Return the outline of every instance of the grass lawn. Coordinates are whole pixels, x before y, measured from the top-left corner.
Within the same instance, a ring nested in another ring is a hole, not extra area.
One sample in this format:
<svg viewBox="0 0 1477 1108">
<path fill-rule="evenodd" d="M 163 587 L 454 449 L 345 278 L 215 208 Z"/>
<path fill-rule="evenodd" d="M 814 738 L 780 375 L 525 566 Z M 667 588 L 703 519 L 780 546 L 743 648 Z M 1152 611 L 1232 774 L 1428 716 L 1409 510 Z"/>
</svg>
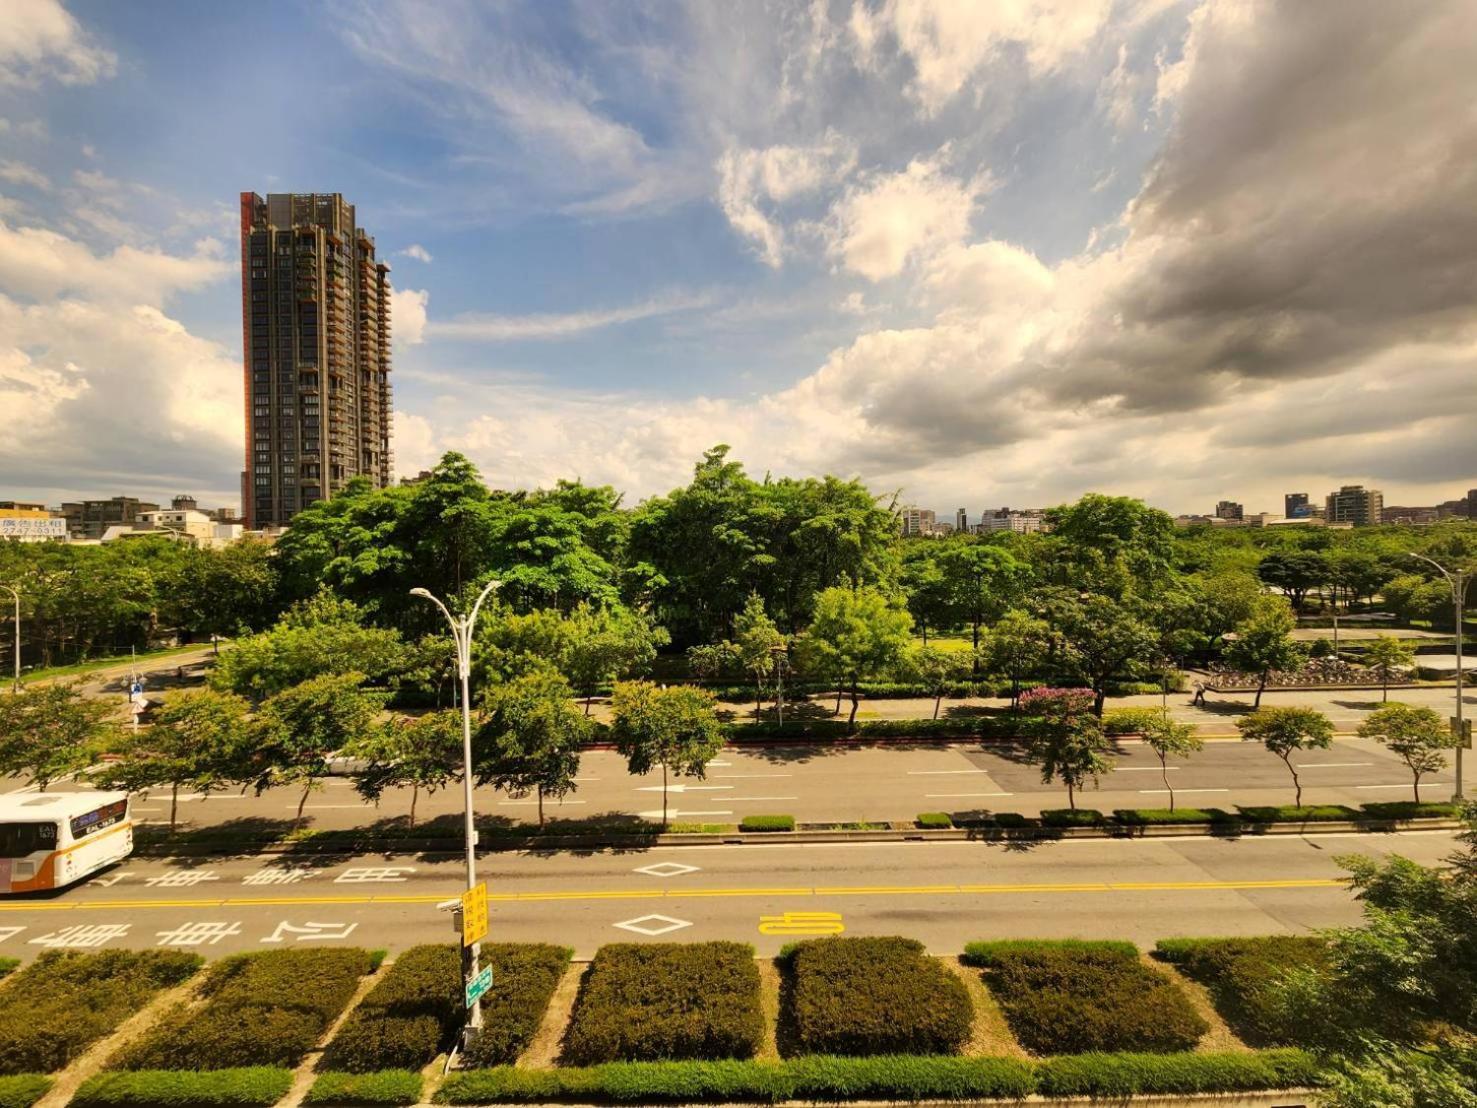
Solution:
<svg viewBox="0 0 1477 1108">
<path fill-rule="evenodd" d="M 142 665 L 176 655 L 198 650 L 210 644 L 198 643 L 142 653 L 136 656 L 122 655 L 95 658 L 69 665 L 47 667 L 22 673 L 22 683 L 61 677 L 78 676 L 110 667 L 128 664 L 132 660 Z"/>
</svg>

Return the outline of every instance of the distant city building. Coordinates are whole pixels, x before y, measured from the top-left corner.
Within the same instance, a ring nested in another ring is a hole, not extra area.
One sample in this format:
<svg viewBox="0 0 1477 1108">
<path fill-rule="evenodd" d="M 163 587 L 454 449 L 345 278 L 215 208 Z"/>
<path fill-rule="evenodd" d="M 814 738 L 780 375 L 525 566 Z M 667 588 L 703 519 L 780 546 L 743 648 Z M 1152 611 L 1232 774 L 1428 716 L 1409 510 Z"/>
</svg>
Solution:
<svg viewBox="0 0 1477 1108">
<path fill-rule="evenodd" d="M 242 484 L 242 511 L 252 528 L 285 524 L 302 508 L 337 494 L 355 476 L 367 476 L 377 488 L 391 484 L 390 309 L 389 266 L 376 260 L 374 240 L 356 222 L 355 208 L 339 194 L 244 194 L 240 200 L 247 445 Z"/>
<path fill-rule="evenodd" d="M 47 509 L 42 503 L 11 500 L 0 501 L 0 540 L 27 542 L 64 541 L 67 537 L 67 526 L 64 517 Z"/>
<path fill-rule="evenodd" d="M 969 529 L 967 510 L 961 507 L 956 510 L 954 530 L 960 533 L 967 533 Z"/>
<path fill-rule="evenodd" d="M 1466 498 L 1467 516 L 1471 519 L 1477 520 L 1477 489 L 1472 489 L 1468 491 Z"/>
<path fill-rule="evenodd" d="M 933 510 L 914 507 L 905 507 L 900 512 L 900 522 L 903 536 L 920 536 L 933 534 L 936 523 L 936 514 Z"/>
<path fill-rule="evenodd" d="M 109 527 L 124 526 L 131 528 L 140 521 L 142 514 L 159 510 L 159 504 L 124 496 L 119 496 L 108 499 L 86 500 L 79 502 L 64 502 L 61 506 L 61 514 L 66 519 L 68 533 L 73 539 L 100 540 Z"/>
<path fill-rule="evenodd" d="M 1341 486 L 1338 491 L 1328 494 L 1325 501 L 1325 514 L 1328 524 L 1347 523 L 1357 526 L 1363 526 L 1380 523 L 1382 519 L 1383 495 L 1379 490 L 1367 489 L 1360 485 Z"/>
<path fill-rule="evenodd" d="M 1249 527 L 1260 528 L 1271 526 L 1282 521 L 1284 517 L 1275 513 L 1267 512 L 1245 514 L 1239 522 Z"/>
<path fill-rule="evenodd" d="M 1043 509 L 1012 510 L 1007 507 L 992 511 L 988 510 L 983 513 L 977 530 L 983 533 L 1007 530 L 1019 533 L 1032 533 L 1046 530 Z"/>
<path fill-rule="evenodd" d="M 1304 518 L 1310 515 L 1309 494 L 1304 492 L 1284 494 L 1284 516 L 1288 519 Z"/>
<path fill-rule="evenodd" d="M 1244 507 L 1242 503 L 1223 500 L 1217 503 L 1215 510 L 1215 518 L 1228 521 L 1242 521 L 1244 514 Z"/>
<path fill-rule="evenodd" d="M 27 502 L 12 500 L 0 500 L 0 514 L 7 518 L 49 518 L 52 514 L 42 502 Z"/>
</svg>

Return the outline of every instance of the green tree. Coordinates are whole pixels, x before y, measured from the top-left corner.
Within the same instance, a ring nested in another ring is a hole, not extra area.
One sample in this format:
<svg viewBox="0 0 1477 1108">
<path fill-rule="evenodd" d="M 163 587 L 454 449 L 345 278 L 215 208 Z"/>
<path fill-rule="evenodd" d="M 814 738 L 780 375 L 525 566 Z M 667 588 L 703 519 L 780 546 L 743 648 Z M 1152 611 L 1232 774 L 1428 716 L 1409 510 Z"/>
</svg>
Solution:
<svg viewBox="0 0 1477 1108">
<path fill-rule="evenodd" d="M 1447 723 L 1434 709 L 1395 703 L 1385 703 L 1362 721 L 1358 729 L 1360 737 L 1373 739 L 1401 758 L 1412 772 L 1415 802 L 1420 803 L 1419 791 L 1421 778 L 1428 774 L 1440 772 L 1446 765 L 1445 751 L 1456 747 L 1457 740 Z"/>
<path fill-rule="evenodd" d="M 1228 642 L 1225 652 L 1226 660 L 1239 671 L 1259 677 L 1253 708 L 1259 708 L 1262 695 L 1273 671 L 1294 670 L 1304 659 L 1302 649 L 1290 638 L 1296 622 L 1287 601 L 1270 596 L 1262 598 L 1252 616 L 1236 626 L 1234 639 Z"/>
<path fill-rule="evenodd" d="M 1313 708 L 1301 707 L 1277 707 L 1260 709 L 1238 719 L 1236 725 L 1244 741 L 1257 741 L 1283 761 L 1292 777 L 1295 789 L 1295 806 L 1302 808 L 1300 778 L 1290 756 L 1295 752 L 1330 748 L 1333 740 L 1333 725 L 1327 716 Z"/>
<path fill-rule="evenodd" d="M 1329 581 L 1331 572 L 1327 559 L 1320 553 L 1313 551 L 1295 551 L 1284 553 L 1273 553 L 1266 556 L 1257 567 L 1257 575 L 1265 583 L 1281 590 L 1286 595 L 1295 611 L 1302 609 L 1306 595 L 1310 590 L 1320 587 Z"/>
<path fill-rule="evenodd" d="M 972 655 L 966 652 L 942 650 L 936 647 L 919 646 L 911 649 L 904 657 L 905 669 L 913 680 L 917 681 L 935 701 L 931 718 L 938 719 L 942 698 L 952 685 L 966 678 L 971 670 Z"/>
<path fill-rule="evenodd" d="M 1364 664 L 1379 675 L 1382 686 L 1382 701 L 1388 701 L 1388 686 L 1393 675 L 1411 667 L 1415 660 L 1415 650 L 1412 644 L 1388 635 L 1379 635 L 1366 646 L 1363 657 Z"/>
<path fill-rule="evenodd" d="M 1026 731 L 1028 759 L 1041 768 L 1043 784 L 1058 780 L 1067 788 L 1070 808 L 1075 810 L 1075 794 L 1090 781 L 1094 784 L 1113 768 L 1101 719 L 1095 712 L 1094 693 L 1088 689 L 1038 688 L 1022 693 L 1020 707 L 1031 719 Z"/>
<path fill-rule="evenodd" d="M 981 646 L 981 629 L 987 622 L 997 619 L 1022 597 L 1029 569 L 1000 547 L 977 541 L 961 540 L 949 543 L 939 554 L 938 561 L 953 607 L 971 625 L 973 649 L 977 657 Z"/>
<path fill-rule="evenodd" d="M 1318 1099 L 1329 1108 L 1472 1108 L 1477 1102 L 1477 927 L 1477 832 L 1477 809 L 1468 808 L 1469 828 L 1448 867 L 1427 867 L 1397 856 L 1383 861 L 1357 857 L 1338 859 L 1349 871 L 1365 917 L 1362 926 L 1324 932 L 1329 945 L 1325 968 L 1308 968 L 1284 975 L 1274 995 L 1279 1007 L 1313 1045 L 1325 1071 Z"/>
<path fill-rule="evenodd" d="M 203 689 L 171 698 L 148 727 L 121 738 L 114 760 L 107 762 L 92 778 L 103 787 L 139 792 L 166 785 L 170 790 L 170 831 L 176 828 L 178 797 L 182 787 L 204 794 L 227 786 L 249 774 L 251 743 L 247 700 L 236 695 Z"/>
<path fill-rule="evenodd" d="M 410 652 L 397 631 L 365 626 L 362 611 L 355 605 L 322 592 L 312 599 L 295 605 L 274 628 L 236 641 L 221 657 L 212 671 L 211 684 L 217 689 L 260 700 L 318 676 L 353 672 L 375 681 L 385 681 L 410 665 Z"/>
<path fill-rule="evenodd" d="M 569 684 L 560 674 L 546 670 L 530 672 L 498 687 L 490 698 L 491 711 L 476 737 L 474 759 L 479 783 L 490 783 L 517 798 L 536 792 L 540 827 L 544 825 L 544 798 L 548 796 L 558 799 L 575 790 L 583 745 L 589 737 L 591 725 L 574 704 Z"/>
<path fill-rule="evenodd" d="M 756 699 L 756 718 L 762 709 L 762 698 L 774 672 L 776 654 L 787 648 L 787 638 L 765 611 L 764 602 L 756 593 L 751 593 L 743 608 L 735 618 L 733 642 L 735 657 L 754 682 Z"/>
<path fill-rule="evenodd" d="M 877 589 L 834 587 L 822 592 L 816 599 L 812 625 L 796 646 L 801 668 L 807 672 L 834 675 L 849 684 L 851 701 L 850 727 L 854 732 L 860 697 L 858 683 L 864 679 L 882 678 L 898 669 L 911 640 L 911 618 L 905 609 Z"/>
<path fill-rule="evenodd" d="M 180 561 L 166 579 L 171 615 L 183 631 L 193 635 L 232 636 L 268 626 L 276 612 L 277 577 L 270 544 L 254 539 L 243 539 L 219 549 L 185 548 Z"/>
<path fill-rule="evenodd" d="M 1430 580 L 1418 574 L 1407 573 L 1396 576 L 1383 585 L 1382 594 L 1385 604 L 1406 624 L 1419 619 L 1443 624 L 1450 616 L 1452 605 L 1450 587 L 1443 581 Z"/>
<path fill-rule="evenodd" d="M 1158 659 L 1158 644 L 1153 628 L 1137 615 L 1133 604 L 1095 593 L 1076 595 L 1059 589 L 1046 603 L 1046 617 L 1061 644 L 1059 662 L 1063 668 L 1076 676 L 1094 692 L 1094 715 L 1101 716 L 1109 683 L 1116 677 L 1129 674 L 1134 668 L 1151 664 Z"/>
<path fill-rule="evenodd" d="M 1053 583 L 1107 594 L 1120 599 L 1131 591 L 1147 596 L 1162 587 L 1171 575 L 1175 527 L 1171 516 L 1134 498 L 1087 494 L 1073 504 L 1054 507 L 1046 513 L 1051 532 L 1046 540 Z"/>
<path fill-rule="evenodd" d="M 952 591 L 939 562 L 937 542 L 930 538 L 904 543 L 900 575 L 900 585 L 906 597 L 909 610 L 926 646 L 930 629 L 941 630 L 956 624 L 958 619 Z"/>
<path fill-rule="evenodd" d="M 43 793 L 52 782 L 74 775 L 91 765 L 102 751 L 116 745 L 119 728 L 108 705 L 102 700 L 85 698 L 76 685 L 58 683 L 26 686 L 18 693 L 0 696 L 0 775 L 25 778 Z"/>
<path fill-rule="evenodd" d="M 412 791 L 407 826 L 414 829 L 418 797 L 422 792 L 432 794 L 460 780 L 463 772 L 462 717 L 459 709 L 434 711 L 417 717 L 396 717 L 363 732 L 344 752 L 349 755 L 364 760 L 366 764 L 353 778 L 354 787 L 361 796 L 377 805 L 386 790 L 409 787 Z"/>
<path fill-rule="evenodd" d="M 1050 640 L 1050 625 L 1021 609 L 1013 609 L 1003 615 L 991 628 L 983 648 L 983 664 L 987 671 L 1008 677 L 1011 683 L 1012 707 L 1017 705 L 1023 677 L 1038 673 L 1046 661 Z"/>
<path fill-rule="evenodd" d="M 306 800 L 328 774 L 331 755 L 354 748 L 377 724 L 383 696 L 362 688 L 363 673 L 350 672 L 321 674 L 271 696 L 262 703 L 256 717 L 255 783 L 258 793 L 277 785 L 301 785 L 303 789 L 293 828 L 300 827 Z"/>
<path fill-rule="evenodd" d="M 662 827 L 668 824 L 668 772 L 704 780 L 707 765 L 723 746 L 723 731 L 716 713 L 714 696 L 693 686 L 659 687 L 647 681 L 618 683 L 612 696 L 613 734 L 617 750 L 627 759 L 629 773 L 640 777 L 659 764 L 662 769 Z"/>
<path fill-rule="evenodd" d="M 1169 811 L 1175 811 L 1176 800 L 1171 780 L 1168 776 L 1168 761 L 1170 757 L 1184 758 L 1203 749 L 1204 742 L 1194 725 L 1178 722 L 1164 708 L 1123 708 L 1110 713 L 1109 721 L 1119 729 L 1138 732 L 1161 763 L 1161 776 L 1169 796 Z"/>
<path fill-rule="evenodd" d="M 583 603 L 571 613 L 569 647 L 560 668 L 573 686 L 584 692 L 587 717 L 597 687 L 639 673 L 655 658 L 658 648 L 670 641 L 666 631 L 651 624 L 643 614 L 613 603 L 597 609 Z"/>
</svg>

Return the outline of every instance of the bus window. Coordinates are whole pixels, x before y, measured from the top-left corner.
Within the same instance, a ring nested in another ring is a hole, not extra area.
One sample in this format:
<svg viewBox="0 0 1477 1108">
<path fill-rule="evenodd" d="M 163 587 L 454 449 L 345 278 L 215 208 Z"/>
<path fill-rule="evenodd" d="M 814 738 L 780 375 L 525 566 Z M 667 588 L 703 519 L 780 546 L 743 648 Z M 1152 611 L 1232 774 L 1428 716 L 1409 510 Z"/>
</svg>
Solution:
<svg viewBox="0 0 1477 1108">
<path fill-rule="evenodd" d="M 0 823 L 0 858 L 13 859 L 23 858 L 37 852 L 55 850 L 57 843 L 57 825 L 53 823 Z"/>
</svg>

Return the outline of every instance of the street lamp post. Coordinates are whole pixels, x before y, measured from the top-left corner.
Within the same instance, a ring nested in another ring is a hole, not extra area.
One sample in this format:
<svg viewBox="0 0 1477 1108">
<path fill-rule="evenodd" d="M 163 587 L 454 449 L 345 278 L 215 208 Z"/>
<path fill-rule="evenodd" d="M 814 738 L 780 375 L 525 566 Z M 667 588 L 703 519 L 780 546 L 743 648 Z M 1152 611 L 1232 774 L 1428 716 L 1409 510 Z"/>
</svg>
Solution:
<svg viewBox="0 0 1477 1108">
<path fill-rule="evenodd" d="M 18 589 L 9 585 L 0 585 L 0 587 L 10 592 L 14 601 L 14 656 L 13 693 L 18 694 L 21 690 L 21 629 L 20 596 Z"/>
<path fill-rule="evenodd" d="M 411 595 L 429 600 L 437 606 L 450 624 L 456 648 L 460 681 L 463 740 L 464 827 L 465 843 L 466 886 L 470 890 L 476 886 L 475 856 L 476 836 L 474 820 L 470 701 L 469 688 L 472 637 L 478 615 L 485 599 L 502 584 L 495 580 L 488 583 L 476 600 L 469 615 L 456 618 L 443 602 L 424 588 L 411 589 Z M 478 970 L 480 958 L 480 942 L 469 947 L 469 955 L 464 961 L 464 983 L 469 983 Z M 468 1032 L 474 1036 L 483 1024 L 480 1002 L 471 1006 L 468 1019 Z"/>
<path fill-rule="evenodd" d="M 1455 678 L 1456 706 L 1454 725 L 1456 742 L 1455 753 L 1455 788 L 1453 800 L 1460 801 L 1464 799 L 1463 786 L 1463 746 L 1464 740 L 1463 703 L 1464 674 L 1463 669 L 1464 607 L 1467 573 L 1462 570 L 1449 570 L 1431 558 L 1411 551 L 1410 556 L 1428 563 L 1441 573 L 1451 587 L 1454 613 L 1456 672 Z"/>
</svg>

